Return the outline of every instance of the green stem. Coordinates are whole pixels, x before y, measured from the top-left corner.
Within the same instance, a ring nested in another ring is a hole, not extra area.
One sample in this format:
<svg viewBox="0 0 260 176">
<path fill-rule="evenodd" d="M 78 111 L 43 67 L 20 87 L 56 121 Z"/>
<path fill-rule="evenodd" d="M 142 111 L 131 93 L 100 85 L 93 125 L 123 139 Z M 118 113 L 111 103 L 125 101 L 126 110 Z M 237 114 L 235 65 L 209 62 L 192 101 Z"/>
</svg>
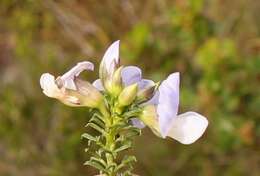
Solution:
<svg viewBox="0 0 260 176">
<path fill-rule="evenodd" d="M 117 163 L 117 157 L 119 153 L 126 150 L 130 148 L 132 144 L 133 132 L 136 133 L 136 130 L 128 122 L 129 118 L 122 113 L 122 109 L 117 107 L 115 104 L 110 102 L 109 110 L 106 106 L 100 106 L 99 110 L 103 116 L 93 116 L 94 120 L 91 121 L 91 127 L 95 129 L 100 132 L 100 135 L 96 138 L 89 135 L 84 136 L 91 141 L 95 141 L 96 145 L 100 147 L 90 159 L 90 160 L 85 163 L 99 170 L 101 175 L 110 176 L 118 176 L 119 173 L 124 175 L 128 175 L 131 173 L 132 167 L 131 163 L 136 161 L 135 156 L 125 156 L 121 162 Z M 102 118 L 102 121 L 98 120 L 98 118 Z"/>
<path fill-rule="evenodd" d="M 113 117 L 111 114 L 108 118 L 106 111 L 102 110 L 103 112 L 103 115 L 107 117 L 106 120 L 107 118 L 105 125 L 105 129 L 106 133 L 105 138 L 105 148 L 110 151 L 112 152 L 114 150 L 114 146 L 115 138 L 113 129 L 110 128 L 113 126 Z M 108 153 L 105 154 L 106 161 L 108 166 L 111 166 L 114 162 L 114 158 L 112 154 Z M 116 172 L 115 174 L 113 167 L 110 167 L 108 171 L 108 176 L 116 176 Z M 104 114 L 105 111 L 106 114 Z"/>
</svg>

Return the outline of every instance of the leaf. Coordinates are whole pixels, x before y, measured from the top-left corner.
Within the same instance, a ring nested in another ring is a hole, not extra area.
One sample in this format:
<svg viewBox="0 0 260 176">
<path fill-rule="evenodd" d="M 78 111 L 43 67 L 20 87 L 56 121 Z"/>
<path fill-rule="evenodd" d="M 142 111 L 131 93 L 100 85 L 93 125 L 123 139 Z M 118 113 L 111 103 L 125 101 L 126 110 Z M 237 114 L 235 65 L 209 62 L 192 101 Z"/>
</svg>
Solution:
<svg viewBox="0 0 260 176">
<path fill-rule="evenodd" d="M 105 172 L 106 170 L 104 166 L 98 162 L 91 160 L 90 161 L 86 161 L 84 164 L 84 165 L 88 165 L 97 169 L 101 171 Z"/>
<path fill-rule="evenodd" d="M 136 136 L 140 136 L 141 134 L 141 129 L 137 128 L 133 128 L 131 129 L 124 135 L 128 138 L 130 138 Z"/>
<path fill-rule="evenodd" d="M 132 109 L 129 109 L 129 111 L 126 111 L 123 115 L 123 116 L 125 119 L 129 119 L 133 117 L 137 117 L 140 113 L 141 111 L 142 113 L 142 109 L 137 107 L 134 107 L 132 111 Z"/>
<path fill-rule="evenodd" d="M 134 174 L 130 171 L 126 171 L 121 175 L 124 176 L 139 176 L 135 174 Z"/>
<path fill-rule="evenodd" d="M 135 156 L 125 156 L 122 162 L 124 164 L 128 164 L 133 162 L 137 162 L 137 160 Z"/>
<path fill-rule="evenodd" d="M 132 144 L 129 140 L 128 142 L 127 142 L 123 145 L 116 149 L 114 152 L 117 153 L 130 148 Z"/>
<path fill-rule="evenodd" d="M 117 138 L 115 142 L 122 142 L 127 139 L 126 138 L 124 135 L 123 135 L 119 135 L 121 136 Z"/>
<path fill-rule="evenodd" d="M 92 122 L 90 122 L 85 126 L 89 126 L 101 133 L 101 134 L 105 134 L 106 133 L 105 130 L 96 124 Z"/>
<path fill-rule="evenodd" d="M 89 122 L 92 122 L 98 125 L 103 128 L 105 127 L 105 126 L 104 122 L 97 117 L 98 116 L 93 116 L 90 120 Z"/>
<path fill-rule="evenodd" d="M 85 162 L 84 165 L 88 165 L 93 167 L 101 171 L 102 171 L 106 172 L 107 164 L 102 158 L 92 157 L 91 156 L 90 160 Z"/>
<path fill-rule="evenodd" d="M 94 115 L 93 113 L 93 117 L 97 118 L 105 124 L 104 118 L 101 114 L 100 116 L 99 113 L 95 113 Z"/>
<path fill-rule="evenodd" d="M 111 126 L 111 128 L 118 129 L 123 129 L 127 127 L 129 125 L 127 124 L 126 123 L 121 121 L 122 122 L 117 122 L 117 123 Z"/>
<path fill-rule="evenodd" d="M 123 160 L 120 165 L 117 166 L 115 170 L 117 172 L 121 169 L 129 165 L 130 163 L 135 162 L 137 161 L 135 156 L 125 156 Z M 131 170 L 131 165 L 129 166 L 130 168 Z"/>
<path fill-rule="evenodd" d="M 107 170 L 110 170 L 112 167 L 112 170 L 115 170 L 113 169 L 117 167 L 117 164 L 115 163 L 110 163 L 110 164 L 107 168 Z"/>
<path fill-rule="evenodd" d="M 130 138 L 136 136 L 140 136 L 141 134 L 141 129 L 128 125 L 129 126 L 124 127 L 121 131 L 120 129 L 121 134 L 123 134 L 126 138 Z"/>
<path fill-rule="evenodd" d="M 135 131 L 140 129 L 138 128 L 133 126 L 128 124 L 129 125 L 127 125 L 121 130 L 123 131 L 124 130 L 129 131 L 127 130 L 131 130 Z"/>
<path fill-rule="evenodd" d="M 84 151 L 87 152 L 89 151 L 89 148 L 85 148 Z"/>
<path fill-rule="evenodd" d="M 101 158 L 92 157 L 91 156 L 90 161 L 94 161 L 101 164 L 103 167 L 107 168 L 107 163 Z"/>
<path fill-rule="evenodd" d="M 98 138 L 91 136 L 93 135 L 87 134 L 89 133 L 85 133 L 81 135 L 81 138 L 85 138 L 91 141 L 95 141 L 96 143 L 97 139 Z"/>
<path fill-rule="evenodd" d="M 105 146 L 102 142 L 98 140 L 96 143 L 97 145 L 104 149 L 105 147 Z"/>
</svg>

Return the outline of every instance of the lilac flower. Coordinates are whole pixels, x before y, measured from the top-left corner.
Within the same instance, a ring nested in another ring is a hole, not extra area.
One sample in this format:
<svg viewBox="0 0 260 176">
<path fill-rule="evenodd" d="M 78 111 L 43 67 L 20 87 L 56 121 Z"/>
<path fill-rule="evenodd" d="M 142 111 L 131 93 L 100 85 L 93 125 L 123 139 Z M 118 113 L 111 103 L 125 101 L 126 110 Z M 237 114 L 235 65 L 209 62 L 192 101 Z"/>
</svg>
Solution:
<svg viewBox="0 0 260 176">
<path fill-rule="evenodd" d="M 101 91 L 105 91 L 104 87 L 105 81 L 111 81 L 113 74 L 119 66 L 120 61 L 119 56 L 119 42 L 121 41 L 117 41 L 110 45 L 110 46 L 105 53 L 101 62 L 100 71 L 100 79 L 95 80 L 93 83 L 94 86 Z M 140 90 L 152 84 L 154 84 L 154 82 L 150 80 L 142 79 L 142 74 L 141 69 L 135 66 L 127 66 L 122 69 L 121 73 L 122 81 L 124 86 L 128 86 L 137 83 Z M 103 82 L 102 79 L 105 78 Z"/>
<path fill-rule="evenodd" d="M 179 97 L 179 73 L 174 73 L 161 83 L 159 90 L 155 91 L 156 84 L 151 80 L 143 79 L 141 69 L 135 66 L 120 67 L 119 50 L 120 41 L 116 41 L 108 48 L 104 55 L 100 65 L 100 79 L 98 79 L 91 84 L 78 78 L 79 74 L 84 70 L 94 70 L 94 65 L 88 61 L 79 63 L 69 71 L 55 80 L 54 76 L 48 73 L 46 73 L 41 76 L 40 83 L 44 93 L 45 94 L 50 97 L 58 99 L 64 103 L 71 106 L 80 106 L 97 107 L 102 101 L 102 94 L 98 91 L 106 91 L 112 95 L 112 96 L 120 98 L 118 105 L 122 108 L 131 104 L 135 99 L 142 98 L 138 105 L 144 109 L 140 117 L 132 118 L 131 120 L 134 126 L 142 128 L 146 125 L 151 128 L 155 134 L 163 138 L 170 137 L 184 144 L 189 144 L 195 142 L 203 134 L 207 127 L 208 123 L 207 119 L 201 115 L 195 112 L 188 112 L 178 115 Z"/>
<path fill-rule="evenodd" d="M 108 76 L 112 76 L 114 72 L 118 66 L 120 61 L 119 60 L 119 47 L 120 41 L 118 40 L 111 44 L 105 53 L 101 62 L 100 67 L 100 78 L 106 77 Z"/>
<path fill-rule="evenodd" d="M 93 86 L 97 88 L 97 89 L 101 91 L 105 91 L 105 89 L 109 89 L 107 85 L 106 87 L 106 82 L 112 81 L 112 77 L 116 69 L 119 65 L 120 61 L 119 56 L 119 51 L 120 41 L 116 41 L 108 47 L 107 51 L 105 53 L 101 62 L 100 71 L 100 79 L 98 79 L 93 82 Z M 146 79 L 142 79 L 142 73 L 141 69 L 135 66 L 127 66 L 122 68 L 121 73 L 121 77 L 124 88 L 125 87 L 132 85 L 136 83 L 137 83 L 139 91 L 143 90 L 151 86 L 155 85 L 155 83 L 151 80 Z M 142 121 L 136 118 L 131 119 L 131 120 L 135 127 L 144 128 L 145 126 Z M 103 81 L 101 80 L 104 79 Z"/>
<path fill-rule="evenodd" d="M 167 79 L 163 81 L 158 90 L 153 97 L 148 101 L 142 104 L 141 106 L 144 106 L 144 111 L 140 118 L 132 118 L 131 120 L 134 126 L 141 128 L 145 127 L 144 123 L 152 129 L 154 133 L 161 137 L 165 138 L 168 136 L 177 140 L 182 143 L 187 144 L 193 143 L 195 141 L 202 135 L 207 127 L 208 123 L 207 119 L 201 115 L 197 113 L 193 112 L 187 112 L 183 114 L 177 115 L 178 111 L 179 101 L 179 73 L 172 73 Z M 104 87 L 105 81 L 111 80 L 114 73 L 120 61 L 119 58 L 119 41 L 115 41 L 106 51 L 102 60 L 100 69 L 103 74 L 100 78 L 92 83 L 99 90 L 104 92 L 107 88 L 106 84 Z M 125 66 L 121 71 L 121 76 L 123 84 L 126 87 L 134 84 L 138 85 L 139 92 L 147 88 L 154 86 L 155 84 L 152 80 L 142 79 L 142 73 L 141 69 L 135 66 Z M 107 80 L 101 81 L 103 77 L 106 77 Z"/>
<path fill-rule="evenodd" d="M 164 138 L 170 137 L 184 144 L 190 144 L 194 142 L 199 138 L 200 138 L 206 129 L 208 125 L 207 119 L 203 116 L 195 112 L 188 112 L 178 115 L 177 116 L 178 111 L 179 99 L 179 73 L 174 73 L 169 75 L 167 79 L 163 81 L 160 86 L 158 91 L 152 99 L 146 103 L 146 107 L 144 107 L 143 113 L 140 118 L 158 135 Z"/>
<path fill-rule="evenodd" d="M 79 74 L 83 71 L 85 70 L 89 70 L 93 71 L 94 70 L 94 66 L 91 62 L 85 61 L 79 63 L 67 72 L 61 76 L 57 77 L 57 79 L 52 75 L 48 73 L 45 73 L 41 75 L 40 81 L 40 85 L 43 90 L 44 94 L 49 97 L 58 99 L 65 104 L 71 106 L 83 106 L 94 107 L 98 106 L 102 99 L 102 96 L 96 88 L 89 83 L 78 78 Z"/>
<path fill-rule="evenodd" d="M 140 128 L 147 126 L 158 136 L 163 138 L 170 137 L 184 144 L 190 144 L 197 140 L 206 130 L 208 123 L 207 119 L 201 115 L 195 112 L 188 112 L 178 115 L 179 97 L 179 73 L 173 73 L 159 85 L 159 83 L 155 83 L 151 80 L 143 79 L 141 69 L 135 66 L 128 66 L 124 67 L 119 65 L 119 41 L 115 41 L 107 50 L 104 55 L 100 65 L 99 74 L 100 79 L 95 80 L 92 84 L 79 78 L 79 74 L 85 70 L 94 70 L 94 65 L 87 61 L 79 63 L 70 70 L 61 76 L 55 77 L 48 73 L 43 73 L 40 79 L 40 84 L 44 94 L 49 97 L 58 99 L 65 104 L 71 106 L 84 106 L 94 108 L 95 112 L 87 125 L 100 132 L 100 136 L 93 136 L 85 133 L 81 136 L 89 140 L 88 147 L 92 146 L 93 141 L 100 148 L 92 153 L 101 152 L 99 157 L 93 156 L 84 164 L 92 166 L 100 170 L 100 173 L 104 173 L 110 175 L 123 175 L 118 173 L 119 169 L 123 170 L 124 174 L 133 175 L 127 168 L 121 169 L 131 162 L 136 161 L 135 157 L 131 156 L 123 159 L 120 164 L 115 163 L 116 157 L 118 152 L 128 149 L 132 146 L 131 138 L 137 131 L 132 126 Z"/>
</svg>

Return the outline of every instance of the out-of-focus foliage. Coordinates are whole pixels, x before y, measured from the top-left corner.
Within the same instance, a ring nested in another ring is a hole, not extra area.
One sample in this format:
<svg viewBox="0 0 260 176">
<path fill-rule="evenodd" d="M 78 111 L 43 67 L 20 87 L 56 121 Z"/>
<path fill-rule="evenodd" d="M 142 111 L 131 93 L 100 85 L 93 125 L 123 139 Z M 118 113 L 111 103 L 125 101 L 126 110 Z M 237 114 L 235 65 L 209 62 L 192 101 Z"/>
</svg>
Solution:
<svg viewBox="0 0 260 176">
<path fill-rule="evenodd" d="M 143 176 L 202 175 L 208 176 L 221 175 L 249 175 L 255 176 L 260 174 L 260 109 L 260 22 L 259 17 L 260 1 L 252 0 L 232 0 L 228 1 L 218 0 L 155 0 L 133 1 L 128 0 L 114 1 L 69 0 L 63 1 L 41 0 L 0 0 L 0 157 L 0 175 L 7 176 L 69 176 L 94 175 L 93 170 L 82 165 L 88 156 L 83 151 L 86 141 L 81 141 L 80 136 L 85 130 L 84 125 L 89 117 L 89 112 L 83 108 L 70 108 L 44 96 L 39 86 L 39 78 L 42 72 L 50 72 L 57 75 L 64 72 L 77 62 L 85 59 L 98 63 L 107 46 L 115 40 L 121 39 L 121 57 L 124 65 L 132 64 L 141 66 L 146 76 L 158 81 L 165 78 L 169 73 L 176 71 L 181 72 L 181 111 L 192 109 L 201 113 L 208 117 L 210 123 L 206 134 L 196 143 L 190 146 L 185 146 L 171 140 L 163 140 L 156 137 L 147 128 L 137 140 L 133 151 L 137 156 L 136 173 Z M 84 78 L 90 80 L 98 75 L 94 73 L 85 73 Z"/>
</svg>

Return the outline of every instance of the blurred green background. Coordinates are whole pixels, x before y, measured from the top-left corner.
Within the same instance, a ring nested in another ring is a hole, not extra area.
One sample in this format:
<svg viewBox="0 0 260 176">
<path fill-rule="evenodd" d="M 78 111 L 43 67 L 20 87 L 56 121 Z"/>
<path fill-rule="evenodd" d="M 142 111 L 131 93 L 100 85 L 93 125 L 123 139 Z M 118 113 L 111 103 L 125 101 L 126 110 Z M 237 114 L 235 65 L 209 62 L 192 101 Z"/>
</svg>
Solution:
<svg viewBox="0 0 260 176">
<path fill-rule="evenodd" d="M 125 0 L 114 1 L 72 0 L 54 1 L 50 0 L 0 0 L 0 176 L 90 176 L 95 174 L 94 170 L 82 165 L 88 156 L 84 151 L 87 142 L 80 139 L 80 135 L 87 130 L 84 126 L 88 120 L 89 114 L 88 109 L 68 107 L 55 100 L 44 96 L 39 85 L 40 75 L 44 72 L 48 72 L 58 75 L 66 71 L 79 61 L 89 60 L 95 63 L 97 68 L 104 52 L 111 42 L 121 39 L 121 58 L 124 65 L 139 65 L 143 70 L 144 76 L 158 81 L 165 78 L 169 73 L 177 71 L 181 72 L 181 103 L 180 112 L 191 110 L 198 111 L 209 118 L 209 126 L 205 135 L 193 145 L 186 146 L 170 139 L 165 140 L 157 138 L 149 129 L 145 129 L 142 136 L 136 139 L 135 148 L 129 152 L 137 154 L 138 162 L 135 166 L 135 172 L 142 176 L 172 176 L 176 175 L 199 176 L 258 176 L 260 172 L 260 9 L 260 1 L 252 0 L 150 0 L 137 1 Z M 97 72 L 83 74 L 84 79 L 93 80 L 98 76 Z"/>
</svg>

